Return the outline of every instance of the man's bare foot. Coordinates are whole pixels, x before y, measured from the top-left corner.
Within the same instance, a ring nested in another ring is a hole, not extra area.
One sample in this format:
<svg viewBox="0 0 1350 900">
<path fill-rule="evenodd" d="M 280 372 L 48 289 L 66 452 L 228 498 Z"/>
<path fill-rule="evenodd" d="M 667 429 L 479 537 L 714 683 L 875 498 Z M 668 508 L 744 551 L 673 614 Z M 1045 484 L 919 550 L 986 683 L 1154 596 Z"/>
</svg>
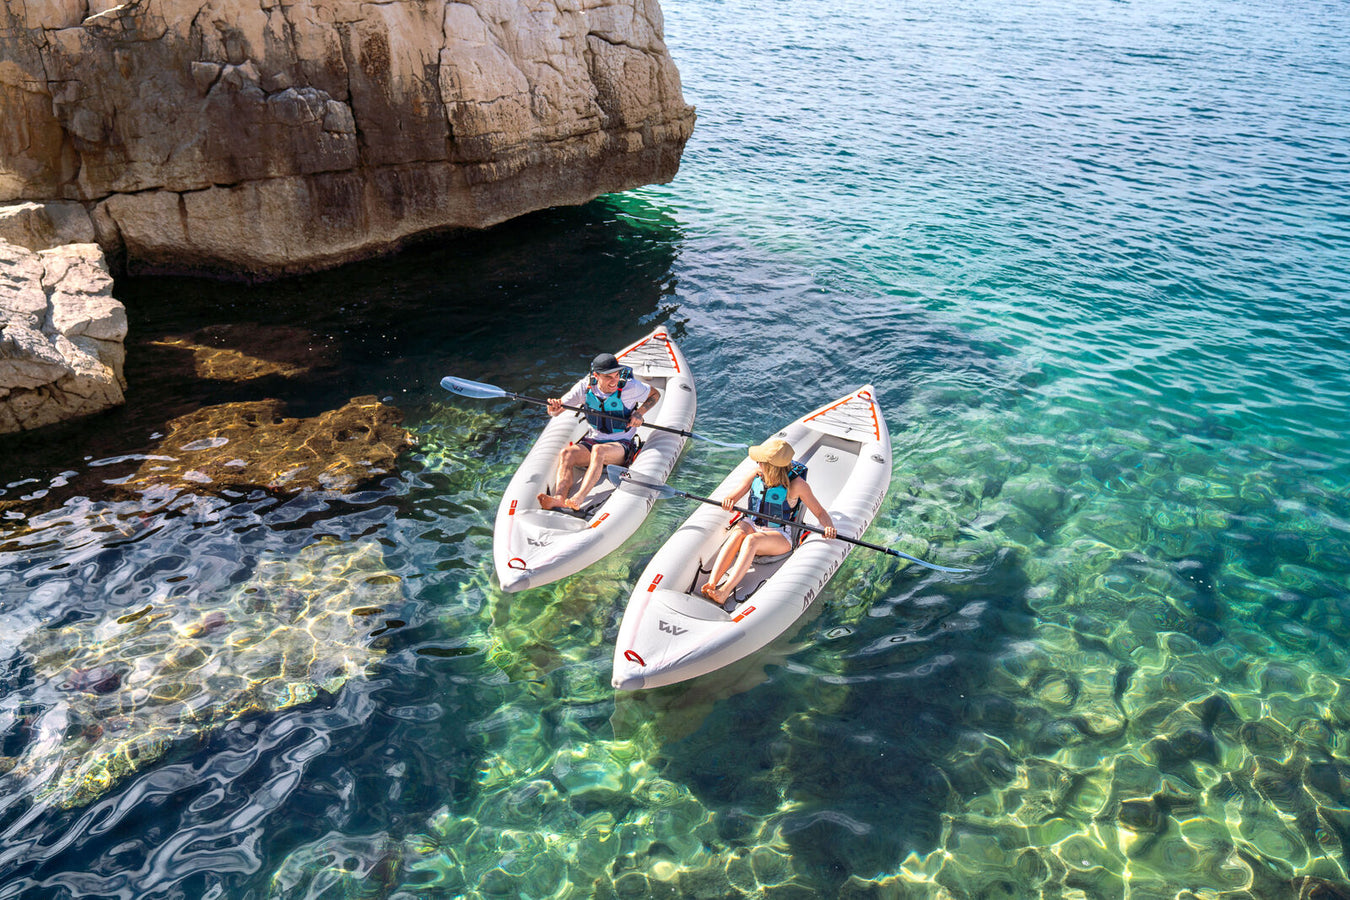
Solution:
<svg viewBox="0 0 1350 900">
<path fill-rule="evenodd" d="M 545 510 L 555 510 L 562 505 L 562 501 L 546 493 L 538 493 L 537 500 L 541 508 Z"/>
<path fill-rule="evenodd" d="M 562 503 L 568 508 L 574 510 L 580 510 L 581 501 L 573 497 L 569 497 Z"/>
</svg>

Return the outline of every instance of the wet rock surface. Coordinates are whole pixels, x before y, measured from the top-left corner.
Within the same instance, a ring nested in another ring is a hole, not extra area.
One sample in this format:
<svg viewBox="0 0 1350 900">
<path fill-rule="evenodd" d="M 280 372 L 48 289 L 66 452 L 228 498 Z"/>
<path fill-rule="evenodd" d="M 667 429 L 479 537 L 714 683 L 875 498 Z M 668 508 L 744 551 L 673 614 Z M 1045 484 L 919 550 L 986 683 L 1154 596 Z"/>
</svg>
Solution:
<svg viewBox="0 0 1350 900">
<path fill-rule="evenodd" d="M 26 431 L 99 412 L 122 403 L 126 384 L 123 372 L 127 319 L 123 305 L 112 296 L 113 282 L 98 246 L 91 244 L 74 244 L 37 252 L 0 240 L 0 433 Z"/>
</svg>

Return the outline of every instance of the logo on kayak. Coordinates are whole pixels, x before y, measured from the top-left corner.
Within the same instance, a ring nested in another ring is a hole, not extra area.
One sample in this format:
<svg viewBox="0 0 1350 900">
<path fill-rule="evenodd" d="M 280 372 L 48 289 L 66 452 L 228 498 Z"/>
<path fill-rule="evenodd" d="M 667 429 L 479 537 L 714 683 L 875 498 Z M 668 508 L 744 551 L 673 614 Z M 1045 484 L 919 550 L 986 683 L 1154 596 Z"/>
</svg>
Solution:
<svg viewBox="0 0 1350 900">
<path fill-rule="evenodd" d="M 537 547 L 543 547 L 548 546 L 551 541 L 550 537 L 544 536 L 546 537 L 534 538 L 527 538 L 527 543 L 532 546 Z"/>
<path fill-rule="evenodd" d="M 659 620 L 659 629 L 664 632 L 674 635 L 679 635 L 684 633 L 688 630 L 678 626 L 667 622 L 663 620 Z"/>
</svg>

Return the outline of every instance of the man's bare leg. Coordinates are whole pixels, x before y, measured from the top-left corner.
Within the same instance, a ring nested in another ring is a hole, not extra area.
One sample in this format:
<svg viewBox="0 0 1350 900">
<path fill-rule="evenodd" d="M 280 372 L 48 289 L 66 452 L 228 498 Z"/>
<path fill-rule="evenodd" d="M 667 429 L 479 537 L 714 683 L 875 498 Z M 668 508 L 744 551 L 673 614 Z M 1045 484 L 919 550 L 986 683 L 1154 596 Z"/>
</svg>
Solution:
<svg viewBox="0 0 1350 900">
<path fill-rule="evenodd" d="M 573 480 L 572 472 L 575 467 L 587 465 L 592 455 L 585 447 L 578 444 L 570 444 L 559 453 L 552 494 L 541 492 L 536 496 L 541 509 L 552 510 L 562 508 L 572 488 Z"/>
<path fill-rule="evenodd" d="M 564 502 L 569 508 L 579 509 L 586 496 L 598 482 L 604 470 L 605 466 L 622 463 L 625 455 L 625 448 L 618 442 L 596 443 L 590 454 L 590 460 L 580 487 Z"/>
</svg>

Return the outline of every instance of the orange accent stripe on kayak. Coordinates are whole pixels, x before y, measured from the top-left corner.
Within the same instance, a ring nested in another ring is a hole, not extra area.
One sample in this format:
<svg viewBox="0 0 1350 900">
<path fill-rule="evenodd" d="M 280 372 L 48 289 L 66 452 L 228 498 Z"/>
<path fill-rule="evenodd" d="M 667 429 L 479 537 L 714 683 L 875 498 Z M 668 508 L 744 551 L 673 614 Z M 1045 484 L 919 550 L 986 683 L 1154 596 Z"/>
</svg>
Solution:
<svg viewBox="0 0 1350 900">
<path fill-rule="evenodd" d="M 665 332 L 657 332 L 654 336 L 663 342 L 671 359 L 671 363 L 677 373 L 680 372 L 680 366 L 668 336 Z"/>
<path fill-rule="evenodd" d="M 596 528 L 611 515 L 607 512 L 601 515 L 596 521 L 589 526 L 591 528 Z"/>
<path fill-rule="evenodd" d="M 663 579 L 663 574 L 657 574 L 649 586 L 647 591 L 652 593 Z"/>
<path fill-rule="evenodd" d="M 869 391 L 861 390 L 854 394 L 840 400 L 835 403 L 821 409 L 807 417 L 804 421 L 809 421 L 825 414 L 856 399 L 861 399 L 867 402 L 872 419 L 872 428 L 873 434 L 879 441 L 881 436 L 875 401 Z"/>
<path fill-rule="evenodd" d="M 518 501 L 513 499 L 509 508 L 508 515 L 513 517 L 516 513 L 516 510 Z"/>
<path fill-rule="evenodd" d="M 668 336 L 665 332 L 656 332 L 648 338 L 631 347 L 619 354 L 618 358 L 622 359 L 623 357 L 645 345 L 650 340 L 658 340 L 662 342 L 666 349 L 671 361 L 671 365 L 678 374 L 681 370 L 678 359 Z"/>
<path fill-rule="evenodd" d="M 738 622 L 742 620 L 751 613 L 755 611 L 756 607 L 750 606 L 741 613 L 732 619 L 733 622 Z"/>
</svg>

